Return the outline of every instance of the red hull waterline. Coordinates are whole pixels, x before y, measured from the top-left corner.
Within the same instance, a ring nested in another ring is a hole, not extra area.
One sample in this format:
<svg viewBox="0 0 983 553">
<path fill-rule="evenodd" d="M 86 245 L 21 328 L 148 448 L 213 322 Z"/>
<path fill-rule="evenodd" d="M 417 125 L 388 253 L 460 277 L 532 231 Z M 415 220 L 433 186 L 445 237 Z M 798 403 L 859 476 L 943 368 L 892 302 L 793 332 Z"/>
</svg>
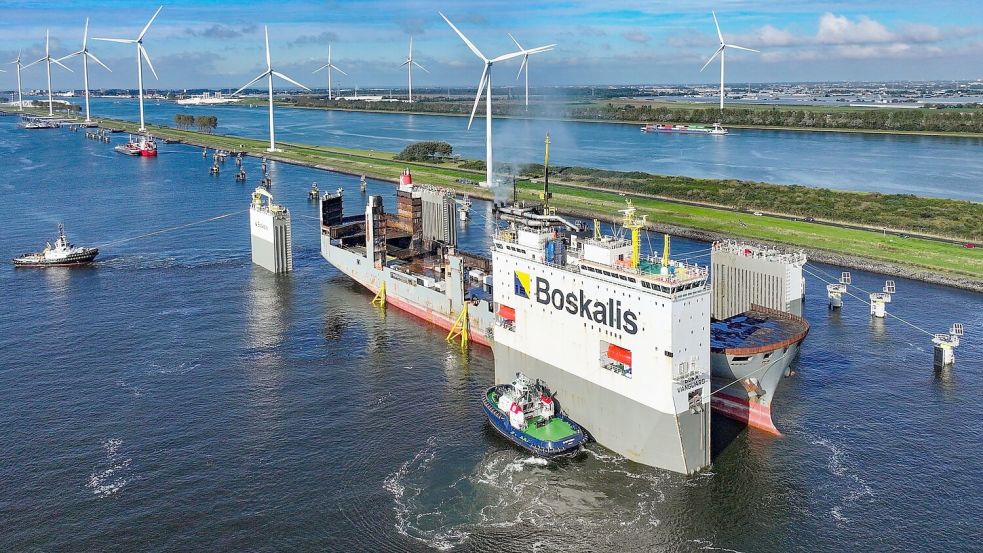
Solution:
<svg viewBox="0 0 983 553">
<path fill-rule="evenodd" d="M 446 330 L 450 331 L 453 326 L 455 321 L 449 319 L 440 314 L 420 307 L 394 296 L 387 295 L 386 299 L 386 303 L 437 326 Z M 482 334 L 471 332 L 468 340 L 491 348 L 490 342 Z M 367 287 L 370 291 L 377 292 L 371 288 Z"/>
<path fill-rule="evenodd" d="M 157 155 L 157 151 L 155 150 L 140 150 L 140 155 L 144 157 L 153 157 Z"/>
<path fill-rule="evenodd" d="M 752 402 L 745 398 L 739 398 L 718 393 L 714 393 L 711 397 L 711 407 L 716 411 L 730 418 L 746 424 L 751 427 L 779 436 L 780 432 L 774 424 L 771 417 L 770 406 L 766 406 L 756 402 Z"/>
</svg>

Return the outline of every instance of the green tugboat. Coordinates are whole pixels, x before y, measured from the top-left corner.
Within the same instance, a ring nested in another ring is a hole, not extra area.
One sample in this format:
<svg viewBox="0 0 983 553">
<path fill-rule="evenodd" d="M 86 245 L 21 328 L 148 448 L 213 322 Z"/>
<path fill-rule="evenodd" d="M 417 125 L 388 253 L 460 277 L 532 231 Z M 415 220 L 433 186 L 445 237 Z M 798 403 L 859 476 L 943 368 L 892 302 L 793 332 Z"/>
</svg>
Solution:
<svg viewBox="0 0 983 553">
<path fill-rule="evenodd" d="M 587 433 L 576 423 L 561 413 L 557 412 L 555 400 L 545 385 L 538 380 L 534 383 L 518 372 L 512 383 L 493 386 L 488 389 L 482 403 L 491 424 L 498 432 L 515 444 L 539 456 L 550 457 L 574 451 L 589 439 Z"/>
</svg>

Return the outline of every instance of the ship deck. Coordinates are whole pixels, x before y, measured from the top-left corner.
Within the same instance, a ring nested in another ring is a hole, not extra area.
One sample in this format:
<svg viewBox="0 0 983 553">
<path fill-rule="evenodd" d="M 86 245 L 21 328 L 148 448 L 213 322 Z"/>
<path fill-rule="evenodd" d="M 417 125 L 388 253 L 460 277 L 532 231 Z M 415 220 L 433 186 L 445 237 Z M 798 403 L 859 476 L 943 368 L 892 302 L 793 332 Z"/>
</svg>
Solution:
<svg viewBox="0 0 983 553">
<path fill-rule="evenodd" d="M 733 355 L 747 355 L 776 350 L 798 342 L 804 339 L 809 330 L 809 323 L 798 316 L 753 305 L 749 311 L 721 320 L 711 322 L 711 351 L 718 353 L 725 353 Z"/>
<path fill-rule="evenodd" d="M 565 420 L 558 417 L 553 417 L 546 425 L 538 426 L 537 423 L 541 420 L 541 416 L 535 416 L 527 420 L 528 425 L 522 432 L 535 439 L 548 442 L 559 442 L 569 438 L 577 434 L 577 430 Z M 492 391 L 487 394 L 492 405 L 497 405 L 498 398 L 496 392 Z"/>
</svg>

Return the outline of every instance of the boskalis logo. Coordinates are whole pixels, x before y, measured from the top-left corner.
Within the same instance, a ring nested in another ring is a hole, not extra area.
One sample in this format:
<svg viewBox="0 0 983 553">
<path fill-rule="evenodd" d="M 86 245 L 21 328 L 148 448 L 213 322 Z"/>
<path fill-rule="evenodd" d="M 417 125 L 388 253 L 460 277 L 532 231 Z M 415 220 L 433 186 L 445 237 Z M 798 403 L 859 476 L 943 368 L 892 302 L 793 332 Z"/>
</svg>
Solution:
<svg viewBox="0 0 983 553">
<path fill-rule="evenodd" d="M 595 323 L 617 329 L 633 335 L 638 331 L 638 315 L 630 309 L 623 309 L 621 301 L 610 298 L 606 301 L 596 300 L 586 295 L 583 290 L 576 292 L 567 292 L 558 288 L 553 288 L 548 280 L 542 277 L 535 277 L 535 302 L 545 305 L 550 305 L 558 311 L 565 311 L 573 315 L 579 314 L 581 318 L 587 318 Z M 515 295 L 525 298 L 530 298 L 531 284 L 530 274 L 515 270 Z"/>
<path fill-rule="evenodd" d="M 514 273 L 514 291 L 517 296 L 528 299 L 530 298 L 530 275 L 526 272 L 515 270 Z"/>
</svg>

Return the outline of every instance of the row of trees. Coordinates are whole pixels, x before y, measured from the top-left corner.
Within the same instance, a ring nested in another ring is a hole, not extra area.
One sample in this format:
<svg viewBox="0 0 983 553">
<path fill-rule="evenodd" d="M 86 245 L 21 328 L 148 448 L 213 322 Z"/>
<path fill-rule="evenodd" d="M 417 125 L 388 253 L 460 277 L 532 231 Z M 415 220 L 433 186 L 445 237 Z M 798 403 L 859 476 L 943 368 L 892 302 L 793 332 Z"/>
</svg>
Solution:
<svg viewBox="0 0 983 553">
<path fill-rule="evenodd" d="M 603 106 L 591 106 L 570 109 L 570 116 L 574 118 L 611 120 L 709 124 L 716 122 L 733 125 L 746 125 L 827 129 L 838 129 L 983 133 L 983 110 L 877 108 L 873 109 L 822 108 L 794 109 L 776 107 L 768 108 L 725 108 L 722 113 L 716 108 L 683 108 L 659 106 L 616 105 L 609 103 Z"/>
<path fill-rule="evenodd" d="M 217 117 L 212 115 L 206 116 L 196 116 L 181 114 L 177 114 L 173 117 L 176 128 L 187 130 L 193 127 L 202 132 L 212 132 L 217 128 L 218 122 Z"/>
<path fill-rule="evenodd" d="M 453 152 L 452 147 L 449 143 L 441 141 L 424 141 L 411 144 L 404 148 L 401 153 L 394 157 L 395 159 L 405 161 L 440 161 L 451 156 Z"/>
</svg>

